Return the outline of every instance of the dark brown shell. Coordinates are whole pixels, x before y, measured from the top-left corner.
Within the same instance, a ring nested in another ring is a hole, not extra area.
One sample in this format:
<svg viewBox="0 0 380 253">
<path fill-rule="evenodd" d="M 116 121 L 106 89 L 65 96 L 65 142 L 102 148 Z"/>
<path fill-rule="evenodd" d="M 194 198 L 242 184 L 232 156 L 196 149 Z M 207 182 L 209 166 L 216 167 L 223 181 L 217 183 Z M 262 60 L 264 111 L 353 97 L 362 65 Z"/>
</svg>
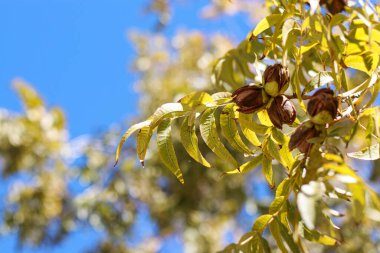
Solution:
<svg viewBox="0 0 380 253">
<path fill-rule="evenodd" d="M 317 115 L 320 112 L 324 111 L 328 111 L 334 120 L 336 118 L 338 109 L 338 100 L 335 96 L 334 98 L 334 93 L 331 89 L 327 88 L 324 88 L 317 91 L 308 102 L 307 109 L 308 114 L 313 117 Z"/>
<path fill-rule="evenodd" d="M 295 121 L 296 117 L 296 111 L 294 106 L 292 102 L 286 96 L 282 95 L 275 97 L 273 101 L 268 110 L 268 114 L 273 125 L 278 128 L 281 129 L 283 124 L 291 124 Z"/>
<path fill-rule="evenodd" d="M 299 125 L 295 131 L 291 136 L 288 146 L 290 150 L 297 148 L 303 153 L 306 153 L 311 149 L 312 143 L 311 143 L 307 141 L 311 139 L 318 136 L 319 135 L 319 131 L 313 125 L 308 122 L 303 122 L 300 126 Z"/>
<path fill-rule="evenodd" d="M 264 72 L 263 76 L 264 80 L 264 84 L 270 82 L 274 81 L 277 82 L 279 91 L 285 86 L 289 83 L 290 76 L 289 75 L 289 71 L 287 67 L 280 64 L 276 64 L 274 65 L 268 66 Z"/>
<path fill-rule="evenodd" d="M 250 113 L 254 112 L 259 109 L 265 104 L 263 94 L 263 88 L 258 86 L 245 86 L 236 90 L 232 95 L 233 99 L 231 100 L 240 108 L 236 109 L 240 112 L 245 113 Z"/>
</svg>

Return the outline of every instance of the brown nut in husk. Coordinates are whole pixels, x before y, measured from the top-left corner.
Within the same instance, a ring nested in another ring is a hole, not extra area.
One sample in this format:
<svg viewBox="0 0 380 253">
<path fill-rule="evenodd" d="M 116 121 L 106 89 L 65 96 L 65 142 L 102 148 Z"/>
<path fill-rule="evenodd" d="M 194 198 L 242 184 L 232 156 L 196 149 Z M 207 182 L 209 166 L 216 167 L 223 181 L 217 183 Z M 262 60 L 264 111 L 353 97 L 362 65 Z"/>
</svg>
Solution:
<svg viewBox="0 0 380 253">
<path fill-rule="evenodd" d="M 312 143 L 308 142 L 308 140 L 309 140 L 318 136 L 319 136 L 320 133 L 310 121 L 307 121 L 298 126 L 294 133 L 291 135 L 288 147 L 291 150 L 298 148 L 300 152 L 305 153 L 306 153 L 311 149 Z"/>
<path fill-rule="evenodd" d="M 326 7 L 331 14 L 336 14 L 343 11 L 345 7 L 347 4 L 347 0 L 320 0 L 320 5 L 326 4 Z"/>
<path fill-rule="evenodd" d="M 336 118 L 338 109 L 338 98 L 334 97 L 334 93 L 331 89 L 327 88 L 322 88 L 315 93 L 309 101 L 307 107 L 307 111 L 310 116 L 313 123 L 318 124 L 324 124 L 332 122 Z"/>
<path fill-rule="evenodd" d="M 289 78 L 290 80 L 289 72 L 287 67 L 280 64 L 276 64 L 274 65 L 268 66 L 264 72 L 263 77 L 263 82 L 264 88 L 267 94 L 273 97 L 274 97 L 285 92 L 289 85 Z"/>
<path fill-rule="evenodd" d="M 267 101 L 267 97 L 262 87 L 256 85 L 252 85 L 250 86 L 245 86 L 238 89 L 232 94 L 233 99 L 232 100 L 238 107 L 237 111 L 244 113 L 252 113 L 264 106 Z"/>
<path fill-rule="evenodd" d="M 296 117 L 296 111 L 294 106 L 292 102 L 286 97 L 287 96 L 281 95 L 274 98 L 268 110 L 268 114 L 270 119 L 274 126 L 280 129 L 282 129 L 282 124 L 291 124 L 295 121 Z"/>
</svg>

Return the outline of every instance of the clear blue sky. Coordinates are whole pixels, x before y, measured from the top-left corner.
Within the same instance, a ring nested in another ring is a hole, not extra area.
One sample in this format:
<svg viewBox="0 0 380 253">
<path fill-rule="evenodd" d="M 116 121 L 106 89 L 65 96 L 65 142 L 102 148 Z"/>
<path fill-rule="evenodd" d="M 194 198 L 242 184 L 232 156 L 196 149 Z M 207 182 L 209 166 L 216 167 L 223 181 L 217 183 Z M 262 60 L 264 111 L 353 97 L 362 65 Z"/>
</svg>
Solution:
<svg viewBox="0 0 380 253">
<path fill-rule="evenodd" d="M 133 92 L 132 84 L 136 77 L 126 69 L 133 56 L 133 49 L 125 36 L 128 29 L 149 30 L 154 26 L 155 17 L 143 15 L 142 6 L 148 1 L 125 0 L 0 0 L 0 31 L 2 35 L 0 45 L 0 106 L 19 111 L 21 108 L 17 97 L 9 85 L 14 78 L 19 77 L 32 84 L 40 92 L 50 105 L 58 105 L 63 107 L 68 117 L 70 133 L 72 137 L 106 127 L 111 123 L 119 122 L 137 111 L 137 94 Z M 221 20 L 214 22 L 199 20 L 197 11 L 206 1 L 197 0 L 176 6 L 172 24 L 164 32 L 170 36 L 178 27 L 226 32 L 237 27 L 241 37 L 245 36 L 246 29 L 240 27 L 245 22 L 232 23 Z"/>
<path fill-rule="evenodd" d="M 155 25 L 155 17 L 141 14 L 146 0 L 0 0 L 0 31 L 1 35 L 0 46 L 0 106 L 15 111 L 21 111 L 19 99 L 11 88 L 11 81 L 15 78 L 21 78 L 33 85 L 45 99 L 49 106 L 59 106 L 63 108 L 68 118 L 68 124 L 71 138 L 82 134 L 93 133 L 100 129 L 104 129 L 111 124 L 123 121 L 129 117 L 138 114 L 137 101 L 139 96 L 133 90 L 132 84 L 137 79 L 127 68 L 134 55 L 133 49 L 126 37 L 126 32 L 130 29 L 135 29 L 148 31 Z M 216 21 L 206 21 L 199 19 L 198 11 L 208 0 L 191 0 L 176 6 L 172 23 L 164 32 L 170 36 L 178 28 L 196 29 L 232 34 L 237 42 L 244 37 L 250 28 L 241 16 L 232 18 L 225 17 Z M 17 249 L 14 235 L 0 238 L 0 252 L 23 252 L 76 253 L 95 245 L 94 241 L 102 235 L 90 230 L 82 230 L 75 233 L 56 248 L 34 249 L 28 248 L 21 250 Z M 174 244 L 178 245 L 178 239 L 174 238 Z"/>
</svg>

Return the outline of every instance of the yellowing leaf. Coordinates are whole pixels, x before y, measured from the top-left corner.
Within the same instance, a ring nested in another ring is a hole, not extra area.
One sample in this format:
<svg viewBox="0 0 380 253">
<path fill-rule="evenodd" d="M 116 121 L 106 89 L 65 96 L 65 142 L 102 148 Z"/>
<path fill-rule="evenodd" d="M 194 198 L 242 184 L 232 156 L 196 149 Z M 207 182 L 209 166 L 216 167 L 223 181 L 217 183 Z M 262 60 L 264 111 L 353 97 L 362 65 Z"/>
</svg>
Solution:
<svg viewBox="0 0 380 253">
<path fill-rule="evenodd" d="M 301 46 L 301 54 L 303 54 L 307 52 L 313 48 L 320 43 L 316 42 L 312 42 L 314 43 L 311 43 L 304 45 Z"/>
<path fill-rule="evenodd" d="M 255 37 L 266 30 L 275 25 L 282 19 L 282 14 L 272 14 L 261 20 L 257 25 L 253 31 L 251 36 L 253 36 Z"/>
<path fill-rule="evenodd" d="M 275 184 L 274 183 L 273 171 L 272 166 L 272 160 L 267 158 L 264 154 L 262 164 L 263 172 L 265 176 L 266 180 L 271 188 L 274 188 Z"/>
<path fill-rule="evenodd" d="M 202 155 L 199 149 L 198 144 L 198 140 L 197 136 L 195 132 L 195 126 L 193 125 L 189 126 L 188 123 L 189 118 L 187 117 L 186 117 L 183 122 L 180 131 L 181 142 L 183 145 L 188 154 L 196 161 L 206 167 L 212 167 Z"/>
<path fill-rule="evenodd" d="M 377 53 L 367 52 L 360 55 L 351 55 L 347 56 L 344 60 L 344 64 L 349 67 L 362 71 L 370 75 L 372 74 L 374 70 L 378 67 L 379 61 L 379 56 Z"/>
<path fill-rule="evenodd" d="M 271 233 L 273 237 L 277 243 L 278 248 L 280 249 L 282 253 L 288 253 L 288 251 L 285 246 L 281 237 L 280 229 L 279 225 L 275 222 L 271 222 L 269 225 L 269 228 Z"/>
<path fill-rule="evenodd" d="M 216 126 L 214 113 L 216 108 L 209 108 L 204 111 L 201 117 L 200 122 L 200 131 L 202 138 L 205 142 L 208 147 L 221 159 L 228 162 L 236 168 L 240 167 L 238 163 L 235 159 L 230 153 L 224 146 L 219 138 Z"/>
<path fill-rule="evenodd" d="M 158 108 L 151 117 L 152 121 L 151 126 L 152 130 L 155 129 L 162 119 L 175 117 L 184 115 L 186 113 L 182 104 L 180 103 L 167 103 Z"/>
<path fill-rule="evenodd" d="M 273 126 L 273 125 L 269 117 L 267 110 L 262 110 L 258 112 L 257 115 L 262 125 L 270 127 Z"/>
<path fill-rule="evenodd" d="M 253 118 L 252 114 L 249 114 L 239 113 L 238 119 L 239 123 L 242 128 L 247 128 L 253 132 L 255 133 L 262 134 L 266 134 L 268 127 L 263 125 L 257 124 L 253 119 Z M 260 142 L 259 146 L 261 144 Z"/>
<path fill-rule="evenodd" d="M 300 233 L 301 236 L 308 240 L 312 242 L 316 242 L 324 245 L 331 246 L 335 246 L 340 244 L 340 242 L 336 239 L 330 236 L 321 234 L 318 231 L 314 230 L 310 230 L 306 227 L 301 224 L 299 227 Z"/>
<path fill-rule="evenodd" d="M 245 154 L 252 154 L 252 150 L 245 145 L 240 136 L 235 122 L 234 115 L 234 104 L 229 104 L 227 105 L 226 105 L 221 114 L 220 119 L 220 125 L 222 132 L 223 135 L 231 146 L 238 151 Z"/>
<path fill-rule="evenodd" d="M 214 102 L 213 98 L 207 93 L 205 92 L 194 92 L 185 96 L 178 101 L 178 102 L 187 107 L 193 108 L 199 105 L 206 105 Z"/>
<path fill-rule="evenodd" d="M 285 197 L 283 196 L 278 196 L 280 197 L 276 197 L 271 204 L 269 210 L 269 214 L 275 215 L 274 214 L 278 212 L 279 212 L 286 201 Z"/>
<path fill-rule="evenodd" d="M 364 214 L 366 200 L 365 199 L 365 192 L 361 184 L 358 183 L 348 184 L 348 188 L 352 193 L 352 200 L 353 216 L 356 222 L 360 222 L 363 218 Z"/>
<path fill-rule="evenodd" d="M 265 214 L 263 215 L 262 215 L 258 218 L 256 220 L 252 228 L 253 231 L 256 231 L 261 234 L 264 230 L 268 224 L 273 218 L 273 216 L 269 214 Z"/>
<path fill-rule="evenodd" d="M 377 143 L 373 145 L 362 150 L 355 152 L 347 153 L 347 156 L 358 159 L 365 160 L 376 160 L 380 158 L 380 153 L 379 151 L 380 147 L 379 143 Z"/>
<path fill-rule="evenodd" d="M 146 153 L 148 146 L 149 143 L 153 133 L 152 129 L 149 124 L 149 126 L 145 126 L 139 130 L 137 137 L 137 153 L 140 160 L 140 162 L 144 167 L 144 162 Z"/>
<path fill-rule="evenodd" d="M 230 174 L 245 173 L 252 170 L 253 169 L 257 168 L 257 167 L 262 161 L 263 154 L 261 154 L 253 158 L 249 161 L 242 165 L 237 169 L 226 172 L 223 174 Z"/>
<path fill-rule="evenodd" d="M 283 224 L 276 218 L 275 219 L 275 220 L 279 227 L 280 233 L 282 237 L 286 242 L 293 253 L 300 253 L 298 247 L 294 241 L 293 237 L 292 237 L 290 232 L 287 227 Z"/>
<path fill-rule="evenodd" d="M 183 185 L 184 181 L 181 170 L 180 170 L 176 156 L 171 138 L 171 120 L 169 119 L 165 119 L 161 121 L 162 122 L 158 125 L 157 132 L 157 144 L 159 155 L 162 161 L 167 168 L 171 170 L 171 171 Z"/>
<path fill-rule="evenodd" d="M 121 150 L 122 147 L 125 142 L 130 136 L 132 134 L 136 131 L 144 127 L 150 126 L 151 120 L 146 120 L 148 121 L 141 122 L 133 125 L 123 134 L 122 138 L 119 143 L 116 152 L 116 156 L 115 161 L 116 159 L 115 165 L 115 167 L 118 162 Z"/>
</svg>

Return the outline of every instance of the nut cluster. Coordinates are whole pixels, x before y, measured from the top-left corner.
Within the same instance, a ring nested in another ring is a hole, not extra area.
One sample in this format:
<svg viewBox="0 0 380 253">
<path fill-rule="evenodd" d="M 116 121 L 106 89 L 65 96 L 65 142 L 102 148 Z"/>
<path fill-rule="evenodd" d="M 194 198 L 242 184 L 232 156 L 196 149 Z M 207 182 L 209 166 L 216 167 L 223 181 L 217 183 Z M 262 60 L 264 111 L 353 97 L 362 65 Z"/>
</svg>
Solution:
<svg viewBox="0 0 380 253">
<path fill-rule="evenodd" d="M 232 101 L 236 103 L 238 107 L 238 111 L 244 113 L 252 113 L 264 108 L 264 107 L 269 106 L 267 110 L 271 121 L 275 127 L 282 129 L 282 124 L 292 124 L 296 118 L 296 111 L 293 104 L 286 96 L 282 95 L 285 92 L 289 85 L 289 73 L 288 68 L 283 66 L 280 64 L 276 64 L 268 67 L 263 74 L 263 85 L 250 85 L 239 88 L 232 94 L 233 98 Z"/>
<path fill-rule="evenodd" d="M 259 85 L 255 84 L 242 87 L 236 90 L 232 95 L 232 100 L 238 107 L 237 111 L 249 114 L 260 110 L 266 108 L 271 121 L 276 128 L 282 129 L 282 124 L 292 124 L 296 118 L 296 111 L 293 102 L 283 94 L 289 86 L 289 82 L 290 78 L 288 68 L 280 64 L 276 64 L 266 68 L 263 77 L 263 84 Z M 339 100 L 334 95 L 334 91 L 329 88 L 321 88 L 314 93 L 309 99 L 307 106 L 307 110 L 310 120 L 306 121 L 299 126 L 297 128 L 291 136 L 289 143 L 289 150 L 297 148 L 303 153 L 308 153 L 313 145 L 310 140 L 317 137 L 321 134 L 321 129 L 333 121 L 337 117 Z"/>
<path fill-rule="evenodd" d="M 347 4 L 347 0 L 320 0 L 319 4 L 322 5 L 324 4 L 328 10 L 331 14 L 336 14 L 343 11 L 345 7 Z"/>
<path fill-rule="evenodd" d="M 331 122 L 337 117 L 339 100 L 334 96 L 334 92 L 328 88 L 322 88 L 315 92 L 308 102 L 307 111 L 310 117 L 310 120 L 305 122 L 298 127 L 292 135 L 290 139 L 289 145 L 289 149 L 292 150 L 297 147 L 302 153 L 308 153 L 312 147 L 312 143 L 309 142 L 311 139 L 319 136 L 321 132 L 318 129 L 318 125 L 323 126 Z"/>
</svg>

